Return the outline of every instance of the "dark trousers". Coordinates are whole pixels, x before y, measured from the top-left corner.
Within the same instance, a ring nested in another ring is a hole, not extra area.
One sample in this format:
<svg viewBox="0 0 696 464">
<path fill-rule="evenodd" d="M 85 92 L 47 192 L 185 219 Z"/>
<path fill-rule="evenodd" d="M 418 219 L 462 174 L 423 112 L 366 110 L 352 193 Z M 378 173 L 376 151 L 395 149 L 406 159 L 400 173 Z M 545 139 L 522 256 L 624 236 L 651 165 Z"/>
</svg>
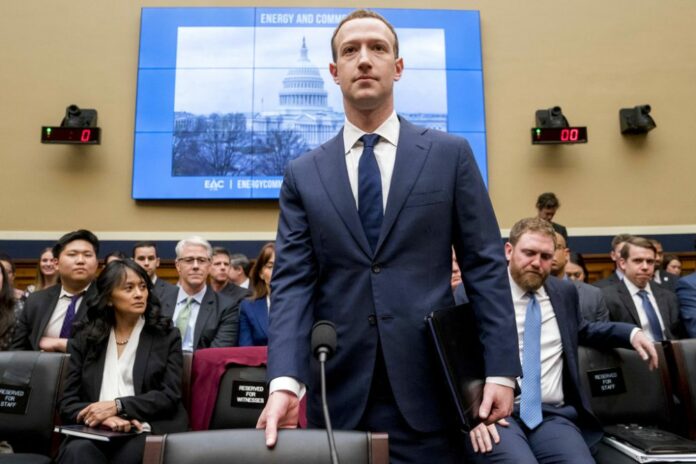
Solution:
<svg viewBox="0 0 696 464">
<path fill-rule="evenodd" d="M 389 433 L 389 441 L 390 462 L 394 464 L 409 463 L 435 463 L 442 464 L 463 462 L 457 458 L 456 446 L 457 438 L 448 434 L 445 430 L 431 433 L 420 432 L 413 429 L 403 417 L 396 403 L 386 372 L 380 345 L 378 352 L 376 365 L 367 406 L 358 426 L 358 430 Z M 433 414 L 439 414 L 438 410 L 434 407 Z"/>
<path fill-rule="evenodd" d="M 142 462 L 145 444 L 146 434 L 142 434 L 129 438 L 117 439 L 110 442 L 103 442 L 87 439 L 72 437 L 67 437 L 62 444 L 56 461 L 60 464 L 83 464 L 87 463 L 92 464 L 107 464 L 111 463 L 118 464 L 137 464 Z"/>
<path fill-rule="evenodd" d="M 565 406 L 558 408 L 543 404 L 543 422 L 533 430 L 526 427 L 519 418 L 517 406 L 512 416 L 507 418 L 510 425 L 506 427 L 496 424 L 497 430 L 500 436 L 500 444 L 493 444 L 493 450 L 488 453 L 474 453 L 471 443 L 467 441 L 467 454 L 470 461 L 475 463 L 546 464 L 557 463 L 580 464 L 595 464 L 594 459 L 576 424 L 577 418 L 577 411 L 571 406 Z"/>
</svg>

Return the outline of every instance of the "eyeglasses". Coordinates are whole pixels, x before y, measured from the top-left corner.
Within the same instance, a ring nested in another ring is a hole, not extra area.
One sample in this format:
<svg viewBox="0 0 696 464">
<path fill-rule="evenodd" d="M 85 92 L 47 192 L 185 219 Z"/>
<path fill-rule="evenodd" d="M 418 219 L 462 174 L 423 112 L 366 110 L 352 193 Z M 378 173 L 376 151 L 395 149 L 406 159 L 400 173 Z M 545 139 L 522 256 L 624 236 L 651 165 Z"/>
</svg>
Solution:
<svg viewBox="0 0 696 464">
<path fill-rule="evenodd" d="M 205 265 L 210 263 L 210 259 L 206 257 L 183 257 L 185 258 L 181 258 L 177 259 L 177 261 L 185 263 L 187 265 L 194 265 L 196 262 L 201 265 Z"/>
</svg>

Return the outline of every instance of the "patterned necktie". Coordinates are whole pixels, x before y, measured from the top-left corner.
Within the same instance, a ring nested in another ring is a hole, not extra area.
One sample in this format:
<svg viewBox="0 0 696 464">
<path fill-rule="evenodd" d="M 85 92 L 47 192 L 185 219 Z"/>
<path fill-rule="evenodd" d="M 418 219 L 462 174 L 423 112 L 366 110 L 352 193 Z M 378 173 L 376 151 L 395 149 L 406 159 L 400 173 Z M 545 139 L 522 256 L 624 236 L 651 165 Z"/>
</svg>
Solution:
<svg viewBox="0 0 696 464">
<path fill-rule="evenodd" d="M 541 355 L 540 348 L 541 326 L 541 308 L 534 294 L 528 292 L 529 300 L 526 311 L 523 344 L 523 362 L 522 366 L 523 372 L 520 406 L 520 417 L 529 429 L 535 429 L 542 421 L 541 396 Z"/>
<path fill-rule="evenodd" d="M 646 290 L 643 289 L 638 291 L 638 294 L 642 300 L 643 308 L 648 320 L 650 328 L 651 333 L 654 341 L 659 342 L 663 340 L 662 329 L 660 322 L 655 309 L 652 304 L 649 298 L 648 294 Z"/>
<path fill-rule="evenodd" d="M 179 313 L 175 323 L 176 327 L 180 330 L 182 341 L 185 337 L 191 313 L 194 300 L 193 297 L 188 297 L 185 304 Z"/>
<path fill-rule="evenodd" d="M 375 250 L 378 240 L 383 219 L 383 202 L 380 170 L 375 157 L 374 148 L 380 137 L 378 134 L 366 134 L 361 137 L 364 147 L 359 163 L 358 184 L 358 209 L 361 222 L 369 243 L 373 251 Z"/>
<path fill-rule="evenodd" d="M 72 324 L 74 320 L 77 302 L 84 294 L 83 292 L 70 296 L 70 302 L 68 306 L 60 333 L 60 338 L 70 338 L 72 334 Z"/>
</svg>

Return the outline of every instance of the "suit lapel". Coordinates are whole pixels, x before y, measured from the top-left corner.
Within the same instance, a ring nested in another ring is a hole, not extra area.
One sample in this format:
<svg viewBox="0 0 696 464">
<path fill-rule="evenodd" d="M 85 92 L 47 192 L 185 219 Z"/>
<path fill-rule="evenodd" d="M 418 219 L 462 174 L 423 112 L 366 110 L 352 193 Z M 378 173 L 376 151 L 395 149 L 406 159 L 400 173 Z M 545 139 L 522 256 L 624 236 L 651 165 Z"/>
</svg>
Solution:
<svg viewBox="0 0 696 464">
<path fill-rule="evenodd" d="M 41 338 L 45 332 L 47 326 L 54 311 L 60 296 L 61 289 L 61 285 L 56 285 L 52 287 L 53 291 L 48 295 L 45 296 L 47 301 L 46 306 L 47 310 L 42 312 L 42 315 L 40 321 L 39 329 L 36 334 L 35 341 L 35 346 L 38 347 Z"/>
<path fill-rule="evenodd" d="M 207 287 L 205 294 L 200 305 L 195 325 L 193 343 L 193 349 L 195 350 L 198 345 L 203 328 L 206 326 L 207 320 L 213 312 L 216 301 L 215 295 L 213 291 L 210 287 Z"/>
<path fill-rule="evenodd" d="M 375 253 L 378 252 L 394 224 L 421 171 L 429 152 L 431 141 L 422 136 L 426 130 L 417 128 L 404 119 L 400 117 L 400 131 L 394 168 L 388 196 L 384 219 Z"/>
<path fill-rule="evenodd" d="M 133 368 L 133 381 L 135 394 L 137 395 L 142 393 L 144 379 L 148 360 L 152 344 L 152 336 L 144 327 L 140 335 Z"/>
<path fill-rule="evenodd" d="M 619 293 L 619 296 L 622 302 L 631 316 L 635 324 L 639 327 L 641 327 L 640 319 L 634 302 L 632 297 L 629 292 L 625 284 L 622 282 L 616 286 Z"/>
<path fill-rule="evenodd" d="M 259 326 L 262 330 L 264 335 L 267 335 L 268 331 L 268 309 L 265 297 L 257 304 L 257 308 L 255 316 L 258 320 Z"/>
<path fill-rule="evenodd" d="M 314 158 L 322 184 L 331 202 L 343 221 L 348 231 L 367 255 L 373 255 L 363 229 L 355 202 L 347 172 L 345 153 L 345 149 L 343 145 L 343 130 L 341 130 L 336 137 L 321 147 L 325 151 Z"/>
<path fill-rule="evenodd" d="M 565 354 L 573 350 L 568 345 L 570 338 L 569 330 L 572 325 L 569 320 L 568 309 L 563 297 L 553 283 L 548 280 L 547 281 L 544 287 L 549 297 L 558 325 L 564 352 Z"/>
<path fill-rule="evenodd" d="M 88 394 L 90 398 L 93 398 L 93 401 L 99 401 L 102 383 L 106 352 L 107 344 L 104 344 L 104 348 L 95 363 L 84 367 L 85 371 L 84 378 L 89 378 L 95 380 L 91 385 L 91 390 Z M 88 372 L 92 372 L 89 375 Z"/>
<path fill-rule="evenodd" d="M 669 312 L 669 304 L 666 299 L 664 292 L 661 292 L 662 288 L 656 289 L 661 286 L 653 282 L 650 282 L 652 292 L 655 298 L 662 321 L 663 329 L 666 339 L 670 339 L 674 337 L 670 330 L 671 322 L 671 316 Z"/>
</svg>

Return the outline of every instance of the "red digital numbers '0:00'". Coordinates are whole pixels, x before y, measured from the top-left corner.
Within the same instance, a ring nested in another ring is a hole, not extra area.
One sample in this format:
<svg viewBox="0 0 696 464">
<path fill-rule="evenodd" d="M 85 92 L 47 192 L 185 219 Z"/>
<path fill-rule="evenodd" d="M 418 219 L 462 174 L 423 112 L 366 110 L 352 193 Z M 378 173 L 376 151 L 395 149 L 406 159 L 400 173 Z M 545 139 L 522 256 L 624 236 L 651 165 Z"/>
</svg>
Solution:
<svg viewBox="0 0 696 464">
<path fill-rule="evenodd" d="M 569 129 L 566 128 L 561 130 L 560 138 L 562 142 L 573 141 L 577 141 L 579 136 L 579 132 L 577 128 Z"/>
</svg>

